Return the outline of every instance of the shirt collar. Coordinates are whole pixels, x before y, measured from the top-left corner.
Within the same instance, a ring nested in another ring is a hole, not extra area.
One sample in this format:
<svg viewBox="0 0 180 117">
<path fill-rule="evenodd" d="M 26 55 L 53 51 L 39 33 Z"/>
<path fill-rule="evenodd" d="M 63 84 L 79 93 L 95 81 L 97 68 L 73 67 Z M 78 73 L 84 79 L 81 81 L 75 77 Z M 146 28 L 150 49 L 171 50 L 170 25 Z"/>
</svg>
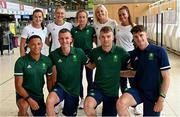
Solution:
<svg viewBox="0 0 180 117">
<path fill-rule="evenodd" d="M 115 49 L 115 46 L 113 44 L 112 47 L 110 51 L 107 53 L 114 53 Z M 101 48 L 102 52 L 106 53 L 108 52 L 106 52 L 102 49 L 102 45 Z"/>
<path fill-rule="evenodd" d="M 68 55 L 73 54 L 71 55 L 75 54 L 75 48 L 71 47 L 70 48 L 70 54 Z M 60 50 L 60 54 L 63 55 L 64 55 L 62 51 L 61 47 L 59 48 Z"/>
<path fill-rule="evenodd" d="M 30 54 L 29 52 L 27 55 L 30 60 L 32 61 L 36 61 L 37 62 Z M 38 61 L 42 59 L 42 55 L 41 53 L 39 60 Z"/>
<path fill-rule="evenodd" d="M 88 25 L 86 25 L 82 30 L 86 30 L 88 27 Z M 77 29 L 80 30 L 81 30 L 79 26 L 78 24 Z"/>
</svg>

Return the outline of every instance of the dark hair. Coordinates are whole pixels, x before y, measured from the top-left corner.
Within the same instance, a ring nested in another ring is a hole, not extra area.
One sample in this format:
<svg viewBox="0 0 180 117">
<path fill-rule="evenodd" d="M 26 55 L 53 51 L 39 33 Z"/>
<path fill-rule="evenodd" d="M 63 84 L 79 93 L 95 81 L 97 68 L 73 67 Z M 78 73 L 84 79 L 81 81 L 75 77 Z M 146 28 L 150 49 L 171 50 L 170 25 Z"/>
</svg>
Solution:
<svg viewBox="0 0 180 117">
<path fill-rule="evenodd" d="M 37 38 L 38 38 L 42 41 L 41 37 L 38 35 L 33 35 L 29 37 L 27 41 L 28 44 L 32 39 Z"/>
<path fill-rule="evenodd" d="M 134 33 L 142 32 L 146 32 L 146 30 L 143 25 L 138 25 L 134 26 L 131 30 L 132 35 Z"/>
<path fill-rule="evenodd" d="M 71 35 L 71 31 L 66 28 L 64 28 L 60 30 L 59 33 L 60 35 L 60 33 L 64 33 L 69 32 Z"/>
<path fill-rule="evenodd" d="M 109 32 L 113 32 L 112 28 L 109 26 L 105 26 L 101 28 L 100 32 L 108 33 Z"/>
<path fill-rule="evenodd" d="M 36 9 L 34 10 L 32 15 L 33 15 L 38 12 L 41 12 L 43 18 L 44 16 L 44 15 L 43 11 L 39 9 Z M 43 20 L 41 24 L 42 30 L 44 30 L 44 25 Z"/>
<path fill-rule="evenodd" d="M 126 10 L 128 14 L 129 18 L 128 16 L 128 20 L 131 26 L 133 27 L 134 25 L 132 22 L 132 20 L 130 12 L 128 7 L 126 6 L 122 6 L 122 7 L 118 9 L 118 14 L 119 14 L 121 10 Z"/>
</svg>

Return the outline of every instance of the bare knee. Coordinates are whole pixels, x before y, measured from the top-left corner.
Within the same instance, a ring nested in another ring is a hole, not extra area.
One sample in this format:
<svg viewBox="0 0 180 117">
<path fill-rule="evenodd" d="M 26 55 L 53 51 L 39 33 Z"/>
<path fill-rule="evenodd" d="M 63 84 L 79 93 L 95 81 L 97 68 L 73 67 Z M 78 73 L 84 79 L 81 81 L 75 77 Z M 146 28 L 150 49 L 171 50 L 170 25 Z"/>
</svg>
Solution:
<svg viewBox="0 0 180 117">
<path fill-rule="evenodd" d="M 22 116 L 26 116 L 27 114 L 27 112 L 29 105 L 25 100 L 20 99 L 18 102 L 18 106 L 19 110 L 18 115 Z"/>
<path fill-rule="evenodd" d="M 96 103 L 95 99 L 91 97 L 87 97 L 85 100 L 84 105 L 84 112 L 85 112 L 87 116 L 96 116 L 96 112 L 95 107 L 97 103 Z"/>
<path fill-rule="evenodd" d="M 116 104 L 117 108 L 117 110 L 121 110 L 120 111 L 125 109 L 128 108 L 127 102 L 123 99 L 125 98 L 120 97 L 117 102 Z"/>
<path fill-rule="evenodd" d="M 55 93 L 53 92 L 52 94 L 51 92 L 47 98 L 46 103 L 46 107 L 54 107 L 55 104 L 59 102 L 59 100 L 57 96 L 53 94 Z"/>
</svg>

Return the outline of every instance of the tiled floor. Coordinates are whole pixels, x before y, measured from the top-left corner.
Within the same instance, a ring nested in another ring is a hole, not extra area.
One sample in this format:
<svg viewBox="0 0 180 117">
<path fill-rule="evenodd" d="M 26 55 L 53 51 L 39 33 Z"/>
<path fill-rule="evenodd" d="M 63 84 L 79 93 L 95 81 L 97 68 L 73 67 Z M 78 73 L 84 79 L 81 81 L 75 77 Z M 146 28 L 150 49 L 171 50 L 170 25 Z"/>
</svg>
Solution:
<svg viewBox="0 0 180 117">
<path fill-rule="evenodd" d="M 8 55 L 6 50 L 4 53 L 4 56 L 0 56 L 0 116 L 16 116 L 18 111 L 15 101 L 15 94 L 14 79 L 13 74 L 14 64 L 16 60 L 19 56 L 19 48 L 16 48 L 13 54 Z M 162 116 L 180 116 L 180 73 L 180 56 L 175 55 L 171 53 L 169 53 L 170 61 L 172 69 L 170 70 L 171 76 L 171 82 L 169 90 L 167 96 L 164 109 L 162 113 Z M 85 115 L 83 111 L 79 109 L 78 114 L 79 115 Z M 98 115 L 100 115 L 101 111 L 101 107 L 102 106 L 98 107 Z M 86 81 L 84 81 L 84 85 L 86 86 Z M 132 112 L 132 110 L 131 109 L 131 114 L 134 116 Z M 47 96 L 47 92 L 45 88 L 46 93 L 45 93 Z"/>
</svg>

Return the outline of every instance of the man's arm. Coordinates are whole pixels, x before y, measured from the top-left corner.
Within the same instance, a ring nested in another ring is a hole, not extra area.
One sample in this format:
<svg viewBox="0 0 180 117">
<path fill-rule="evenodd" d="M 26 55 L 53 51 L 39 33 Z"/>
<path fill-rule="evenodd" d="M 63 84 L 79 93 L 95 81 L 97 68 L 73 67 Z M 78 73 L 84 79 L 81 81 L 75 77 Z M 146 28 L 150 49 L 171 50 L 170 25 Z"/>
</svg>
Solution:
<svg viewBox="0 0 180 117">
<path fill-rule="evenodd" d="M 47 46 L 50 46 L 51 40 L 51 34 L 49 34 L 47 38 L 46 36 L 45 42 Z"/>
<path fill-rule="evenodd" d="M 89 62 L 89 63 L 85 65 L 87 67 L 92 70 L 97 66 L 93 63 Z"/>
<path fill-rule="evenodd" d="M 129 70 L 124 70 L 120 71 L 120 77 L 128 78 L 126 77 L 130 78 L 133 78 L 135 76 L 136 72 L 137 71 Z"/>
<path fill-rule="evenodd" d="M 166 96 L 170 83 L 170 79 L 169 70 L 165 70 L 161 71 L 161 72 L 163 80 L 161 87 L 160 94 L 160 95 L 154 107 L 154 111 L 157 112 L 161 112 L 163 109 L 164 100 Z"/>
<path fill-rule="evenodd" d="M 39 109 L 39 105 L 38 104 L 35 100 L 31 98 L 27 91 L 26 91 L 22 85 L 23 83 L 23 78 L 22 77 L 24 76 L 15 76 L 15 87 L 16 91 L 19 95 L 23 97 L 23 99 L 27 101 L 33 110 L 35 110 Z"/>
<path fill-rule="evenodd" d="M 21 36 L 20 47 L 20 56 L 24 56 L 25 54 L 25 49 L 26 39 L 22 37 Z"/>
<path fill-rule="evenodd" d="M 53 76 L 50 76 L 46 75 L 47 82 L 47 86 L 48 92 L 50 92 L 53 86 L 52 77 Z"/>
<path fill-rule="evenodd" d="M 24 89 L 22 85 L 23 83 L 23 78 L 22 77 L 24 76 L 15 76 L 15 88 L 17 93 L 24 98 L 24 99 L 28 97 L 29 95 L 25 89 Z"/>
</svg>

